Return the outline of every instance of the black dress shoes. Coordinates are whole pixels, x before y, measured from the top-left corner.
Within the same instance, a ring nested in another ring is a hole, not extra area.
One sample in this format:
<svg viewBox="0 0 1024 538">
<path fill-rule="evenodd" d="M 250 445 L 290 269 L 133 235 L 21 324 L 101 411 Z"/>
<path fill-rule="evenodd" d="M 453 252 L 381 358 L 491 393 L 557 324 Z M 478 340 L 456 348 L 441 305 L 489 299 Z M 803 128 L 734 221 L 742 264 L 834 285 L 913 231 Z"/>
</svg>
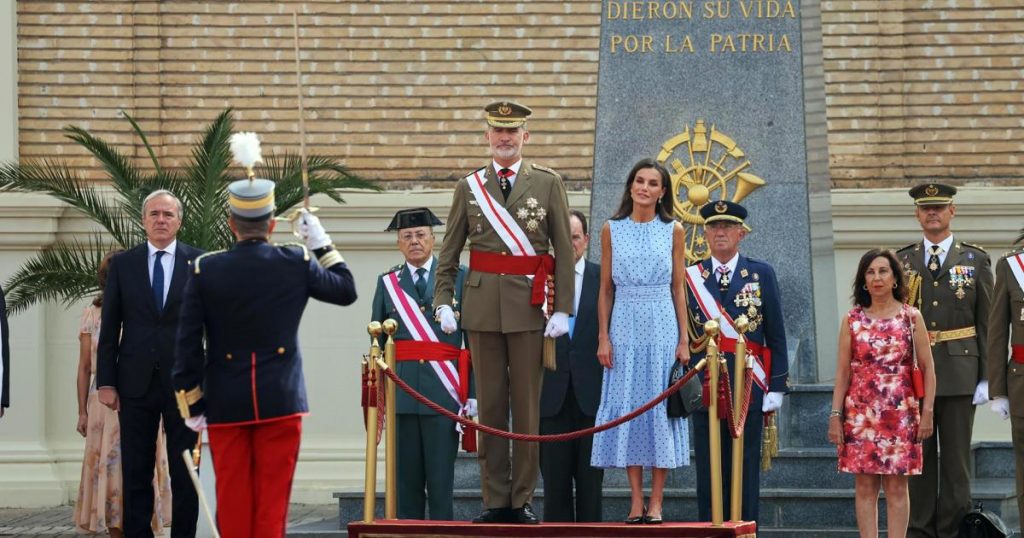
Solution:
<svg viewBox="0 0 1024 538">
<path fill-rule="evenodd" d="M 530 503 L 525 503 L 521 508 L 513 509 L 512 514 L 511 523 L 520 524 L 539 524 L 539 519 L 533 511 Z"/>
<path fill-rule="evenodd" d="M 512 509 L 509 507 L 503 507 L 501 508 L 496 508 L 486 509 L 479 515 L 472 520 L 473 523 L 506 523 L 513 522 L 512 517 Z"/>
</svg>

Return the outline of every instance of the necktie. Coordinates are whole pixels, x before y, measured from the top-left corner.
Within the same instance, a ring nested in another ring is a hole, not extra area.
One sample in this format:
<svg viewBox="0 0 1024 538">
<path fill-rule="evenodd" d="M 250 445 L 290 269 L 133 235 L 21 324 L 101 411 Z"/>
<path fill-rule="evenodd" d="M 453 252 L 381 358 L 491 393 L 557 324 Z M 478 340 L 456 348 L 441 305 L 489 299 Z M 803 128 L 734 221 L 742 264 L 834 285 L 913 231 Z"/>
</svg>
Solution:
<svg viewBox="0 0 1024 538">
<path fill-rule="evenodd" d="M 499 184 L 503 197 L 506 202 L 512 187 L 510 179 L 514 174 L 513 171 L 507 168 L 503 168 L 497 172 L 499 180 Z"/>
<path fill-rule="evenodd" d="M 722 265 L 716 270 L 719 274 L 719 278 L 718 280 L 720 293 L 724 293 L 728 288 L 730 283 L 729 270 L 728 266 Z"/>
<path fill-rule="evenodd" d="M 153 270 L 152 285 L 152 290 L 155 303 L 158 312 L 162 312 L 164 304 L 164 269 L 161 261 L 162 257 L 166 252 L 158 250 L 155 254 L 155 258 Z"/>
<path fill-rule="evenodd" d="M 427 291 L 426 269 L 422 267 L 416 270 L 417 279 L 414 286 L 421 300 L 425 299 Z"/>
<path fill-rule="evenodd" d="M 930 256 L 928 262 L 928 268 L 932 275 L 934 280 L 938 280 L 940 273 L 940 267 L 941 265 L 939 256 L 944 250 L 938 245 L 932 245 L 930 248 Z"/>
<path fill-rule="evenodd" d="M 574 331 L 575 321 L 576 323 L 576 316 L 571 316 L 568 321 L 569 327 L 568 335 L 570 339 L 572 339 Z"/>
</svg>

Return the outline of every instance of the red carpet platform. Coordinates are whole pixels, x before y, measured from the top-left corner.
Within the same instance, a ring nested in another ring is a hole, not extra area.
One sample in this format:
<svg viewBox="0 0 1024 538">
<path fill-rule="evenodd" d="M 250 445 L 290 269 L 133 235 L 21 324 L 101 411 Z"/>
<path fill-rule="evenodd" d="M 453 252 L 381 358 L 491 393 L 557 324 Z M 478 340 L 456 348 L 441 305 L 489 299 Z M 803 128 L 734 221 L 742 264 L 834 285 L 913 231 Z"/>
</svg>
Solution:
<svg viewBox="0 0 1024 538">
<path fill-rule="evenodd" d="M 466 537 L 537 538 L 557 537 L 561 538 L 584 537 L 672 537 L 695 538 L 718 538 L 733 537 L 752 538 L 756 536 L 754 522 L 726 523 L 720 527 L 714 527 L 709 523 L 666 523 L 659 525 L 628 525 L 620 523 L 586 524 L 564 524 L 550 523 L 535 525 L 474 524 L 467 522 L 404 520 L 379 520 L 373 523 L 352 522 L 348 526 L 349 538 L 421 538 Z"/>
</svg>

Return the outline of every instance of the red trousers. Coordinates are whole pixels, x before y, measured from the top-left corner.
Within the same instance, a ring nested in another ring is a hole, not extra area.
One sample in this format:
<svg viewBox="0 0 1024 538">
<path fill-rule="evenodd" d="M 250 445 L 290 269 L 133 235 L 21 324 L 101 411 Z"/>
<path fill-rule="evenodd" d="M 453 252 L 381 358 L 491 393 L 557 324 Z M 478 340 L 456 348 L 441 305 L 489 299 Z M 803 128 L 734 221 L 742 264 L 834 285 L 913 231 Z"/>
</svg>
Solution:
<svg viewBox="0 0 1024 538">
<path fill-rule="evenodd" d="M 299 451 L 301 432 L 301 417 L 297 416 L 271 422 L 234 426 L 214 426 L 208 429 L 210 447 L 216 479 L 217 511 L 217 524 L 222 538 L 285 537 L 288 507 L 293 477 Z"/>
</svg>

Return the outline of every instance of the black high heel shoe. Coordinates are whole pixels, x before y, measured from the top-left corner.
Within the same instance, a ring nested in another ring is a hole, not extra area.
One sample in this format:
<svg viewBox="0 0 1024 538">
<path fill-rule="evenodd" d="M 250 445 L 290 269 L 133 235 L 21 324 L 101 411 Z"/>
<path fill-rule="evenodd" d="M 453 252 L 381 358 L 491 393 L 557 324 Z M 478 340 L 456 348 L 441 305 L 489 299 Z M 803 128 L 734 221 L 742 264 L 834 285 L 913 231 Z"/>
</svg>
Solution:
<svg viewBox="0 0 1024 538">
<path fill-rule="evenodd" d="M 645 514 L 643 517 L 643 524 L 662 524 L 664 519 L 660 516 L 655 517 Z"/>
<path fill-rule="evenodd" d="M 647 507 L 644 505 L 641 516 L 629 517 L 625 518 L 624 521 L 625 524 L 641 524 L 645 522 L 647 518 Z"/>
</svg>

